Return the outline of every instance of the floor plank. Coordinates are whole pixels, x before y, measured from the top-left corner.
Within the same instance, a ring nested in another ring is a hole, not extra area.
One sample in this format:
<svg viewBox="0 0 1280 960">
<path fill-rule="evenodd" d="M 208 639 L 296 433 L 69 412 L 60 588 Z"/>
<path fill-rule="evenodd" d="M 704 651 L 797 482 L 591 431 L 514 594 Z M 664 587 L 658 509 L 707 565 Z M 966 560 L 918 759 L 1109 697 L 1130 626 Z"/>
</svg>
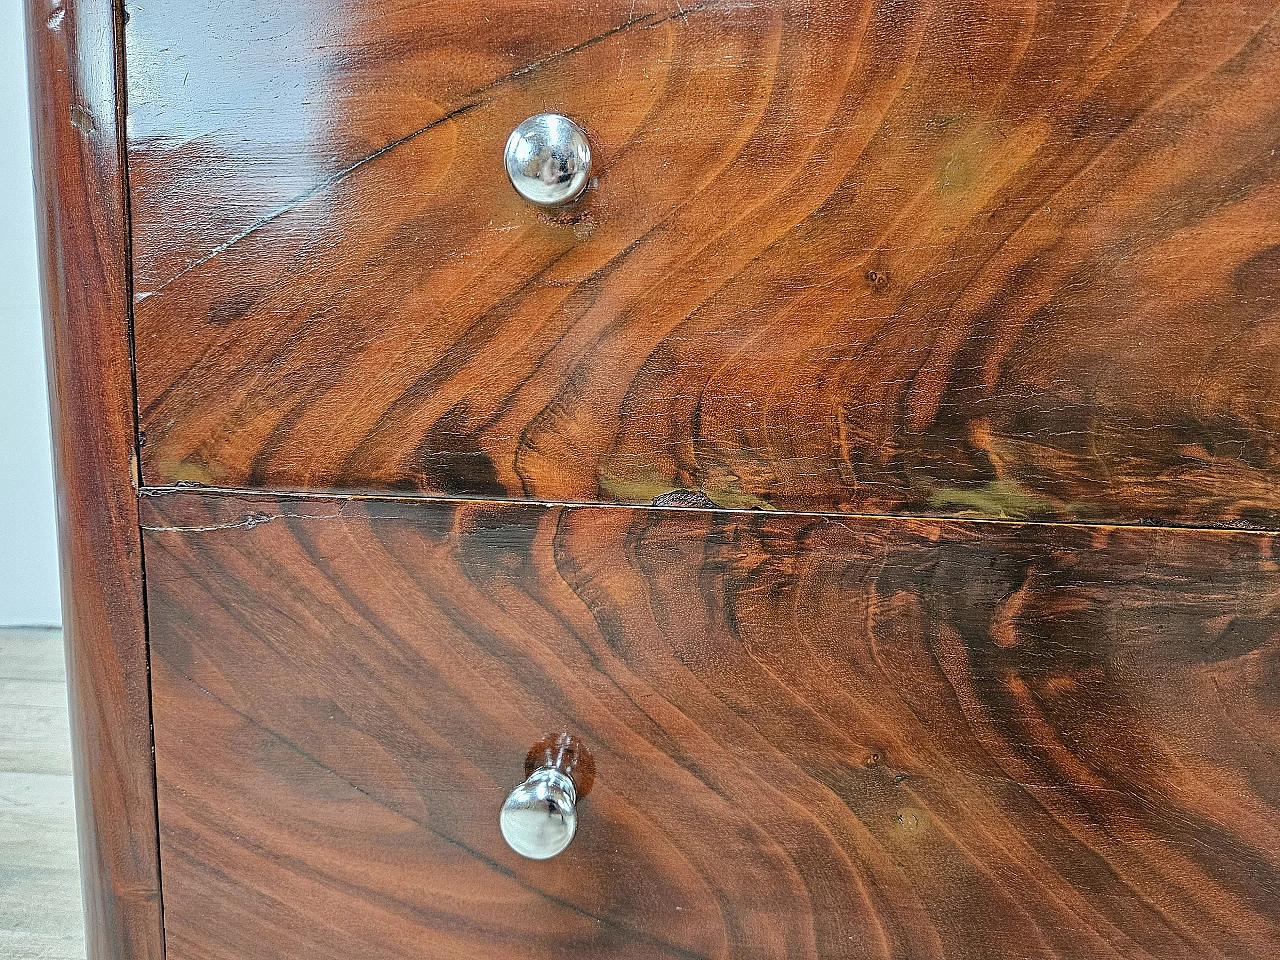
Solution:
<svg viewBox="0 0 1280 960">
<path fill-rule="evenodd" d="M 66 691 L 61 633 L 57 630 L 0 628 L 0 956 L 17 960 L 84 960 L 85 949 L 77 854 Z"/>
</svg>

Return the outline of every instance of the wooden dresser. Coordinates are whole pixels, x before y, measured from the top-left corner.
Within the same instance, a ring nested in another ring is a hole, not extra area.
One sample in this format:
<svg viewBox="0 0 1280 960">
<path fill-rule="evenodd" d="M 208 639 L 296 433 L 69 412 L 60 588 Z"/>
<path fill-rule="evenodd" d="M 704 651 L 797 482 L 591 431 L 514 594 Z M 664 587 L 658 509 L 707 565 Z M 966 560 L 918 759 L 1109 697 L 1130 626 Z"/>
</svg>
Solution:
<svg viewBox="0 0 1280 960">
<path fill-rule="evenodd" d="M 45 303 L 59 479 L 68 651 L 90 960 L 647 959 L 1280 958 L 1280 2 L 1276 0 L 132 0 L 26 0 Z"/>
</svg>

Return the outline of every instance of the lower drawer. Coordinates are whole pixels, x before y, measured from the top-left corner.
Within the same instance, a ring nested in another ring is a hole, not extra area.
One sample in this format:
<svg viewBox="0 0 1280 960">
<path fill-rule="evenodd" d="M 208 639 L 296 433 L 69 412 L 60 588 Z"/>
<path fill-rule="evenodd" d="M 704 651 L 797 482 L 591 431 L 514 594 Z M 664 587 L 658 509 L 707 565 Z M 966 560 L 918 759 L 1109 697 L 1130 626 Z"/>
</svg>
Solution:
<svg viewBox="0 0 1280 960">
<path fill-rule="evenodd" d="M 144 498 L 164 915 L 169 958 L 505 958 L 1275 957 L 1280 936 L 1280 566 L 1276 538 L 1259 534 L 841 518 L 672 510 L 225 496 L 180 492 Z M 595 757 L 595 787 L 580 803 L 578 839 L 554 860 L 525 861 L 503 843 L 497 813 L 535 740 L 561 730 L 579 737 Z"/>
</svg>

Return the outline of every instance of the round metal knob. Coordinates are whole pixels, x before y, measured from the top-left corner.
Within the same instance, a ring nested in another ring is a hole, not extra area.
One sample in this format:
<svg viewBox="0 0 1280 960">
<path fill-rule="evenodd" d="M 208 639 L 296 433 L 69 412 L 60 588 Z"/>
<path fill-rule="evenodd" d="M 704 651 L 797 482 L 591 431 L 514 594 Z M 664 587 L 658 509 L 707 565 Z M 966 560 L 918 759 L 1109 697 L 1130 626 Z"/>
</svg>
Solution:
<svg viewBox="0 0 1280 960">
<path fill-rule="evenodd" d="M 576 789 L 571 778 L 553 767 L 541 767 L 507 796 L 500 815 L 500 825 L 504 839 L 515 852 L 529 859 L 544 860 L 556 856 L 569 846 L 575 835 L 577 823 L 575 808 L 577 800 Z"/>
<path fill-rule="evenodd" d="M 525 782 L 510 793 L 502 807 L 499 820 L 503 837 L 515 852 L 530 859 L 543 860 L 556 856 L 568 847 L 575 835 L 577 825 L 576 804 L 589 793 L 594 781 L 595 764 L 590 752 L 582 742 L 567 732 L 546 735 L 528 751 L 524 764 Z"/>
<path fill-rule="evenodd" d="M 526 199 L 538 205 L 550 207 L 569 203 L 578 197 L 587 186 L 591 168 L 591 150 L 585 132 L 574 122 L 559 114 L 546 113 L 533 116 L 518 125 L 508 139 L 505 151 L 505 166 L 514 188 Z"/>
</svg>

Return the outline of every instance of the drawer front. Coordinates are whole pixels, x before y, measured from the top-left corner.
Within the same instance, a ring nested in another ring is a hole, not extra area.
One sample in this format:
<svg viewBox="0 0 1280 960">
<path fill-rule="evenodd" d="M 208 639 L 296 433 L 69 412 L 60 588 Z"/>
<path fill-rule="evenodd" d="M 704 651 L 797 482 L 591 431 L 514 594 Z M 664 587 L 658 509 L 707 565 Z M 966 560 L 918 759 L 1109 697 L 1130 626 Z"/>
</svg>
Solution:
<svg viewBox="0 0 1280 960">
<path fill-rule="evenodd" d="M 203 496 L 185 492 L 144 498 L 165 927 L 170 958 L 687 958 L 1266 957 L 1280 941 L 1280 755 L 1280 568 L 1272 535 L 793 517 L 613 508 Z M 497 812 L 535 741 L 556 730 L 577 735 L 595 755 L 595 786 L 579 805 L 579 836 L 561 856 L 543 862 L 524 861 L 503 844 Z"/>
<path fill-rule="evenodd" d="M 1204 3 L 1125 2 L 1011 3 L 1001 0 L 839 3 L 601 0 L 580 4 L 453 1 L 411 5 L 369 0 L 337 6 L 160 0 L 132 8 L 126 29 L 137 364 L 144 481 L 645 504 L 673 490 L 696 490 L 720 505 L 813 510 L 1273 526 L 1280 517 L 1280 61 L 1275 0 Z M 597 179 L 573 207 L 550 214 L 523 201 L 507 182 L 501 155 L 508 133 L 525 117 L 549 109 L 569 114 L 588 131 Z"/>
</svg>

